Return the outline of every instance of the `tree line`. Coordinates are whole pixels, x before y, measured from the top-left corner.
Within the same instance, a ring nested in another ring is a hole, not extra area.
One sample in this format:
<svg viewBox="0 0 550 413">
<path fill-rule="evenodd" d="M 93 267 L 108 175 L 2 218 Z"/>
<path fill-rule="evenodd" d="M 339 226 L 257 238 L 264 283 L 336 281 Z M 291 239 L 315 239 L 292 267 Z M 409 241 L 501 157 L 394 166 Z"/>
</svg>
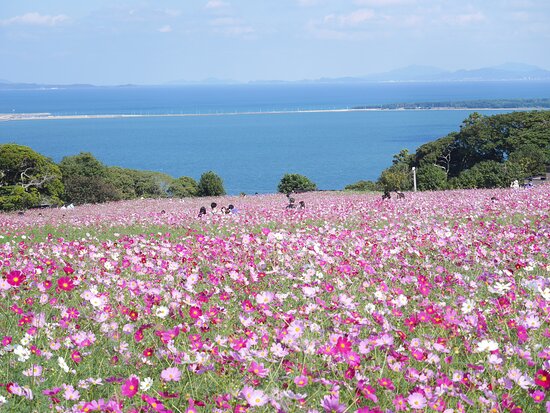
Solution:
<svg viewBox="0 0 550 413">
<path fill-rule="evenodd" d="M 225 191 L 222 179 L 213 171 L 204 172 L 198 182 L 187 176 L 175 178 L 160 172 L 137 170 L 118 167 L 106 166 L 90 153 L 81 153 L 77 155 L 64 157 L 59 164 L 25 146 L 14 144 L 1 144 L 0 149 L 0 210 L 7 211 L 18 210 L 42 206 L 57 206 L 65 204 L 73 204 L 98 203 L 139 198 L 213 196 L 224 195 Z"/>
<path fill-rule="evenodd" d="M 362 181 L 346 186 L 346 190 L 411 190 L 413 185 L 411 171 L 414 166 L 417 172 L 418 189 L 425 190 L 508 187 L 513 180 L 522 181 L 529 177 L 544 174 L 550 162 L 550 111 L 528 111 L 486 116 L 474 112 L 462 122 L 460 130 L 420 146 L 415 153 L 409 153 L 406 149 L 393 156 L 392 165 L 383 171 L 377 181 Z"/>
</svg>

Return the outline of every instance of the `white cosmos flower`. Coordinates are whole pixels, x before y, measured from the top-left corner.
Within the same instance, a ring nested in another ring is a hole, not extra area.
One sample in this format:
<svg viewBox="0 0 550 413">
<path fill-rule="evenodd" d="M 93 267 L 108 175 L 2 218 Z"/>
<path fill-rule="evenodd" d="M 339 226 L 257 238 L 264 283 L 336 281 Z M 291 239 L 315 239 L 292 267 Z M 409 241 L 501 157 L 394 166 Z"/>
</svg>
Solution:
<svg viewBox="0 0 550 413">
<path fill-rule="evenodd" d="M 511 289 L 511 283 L 506 283 L 496 282 L 496 283 L 488 288 L 489 291 L 493 293 L 500 294 L 500 295 L 504 294 Z"/>
<path fill-rule="evenodd" d="M 461 309 L 463 313 L 463 314 L 467 314 L 473 311 L 475 303 L 472 300 L 468 299 L 467 299 L 462 305 Z"/>
<path fill-rule="evenodd" d="M 550 301 L 550 288 L 548 288 L 548 287 L 543 290 L 539 287 L 538 290 L 541 295 L 546 301 Z"/>
<path fill-rule="evenodd" d="M 163 306 L 160 306 L 155 309 L 155 315 L 160 318 L 164 319 L 169 313 L 169 311 L 167 307 Z"/>
<path fill-rule="evenodd" d="M 153 379 L 149 377 L 147 377 L 140 381 L 140 390 L 142 391 L 146 391 L 150 389 L 153 383 Z"/>
<path fill-rule="evenodd" d="M 91 299 L 90 297 L 90 303 L 95 307 L 99 307 L 103 306 L 103 299 L 99 297 L 95 296 L 94 295 Z"/>
<path fill-rule="evenodd" d="M 63 357 L 58 357 L 58 364 L 61 369 L 65 372 L 67 373 L 70 370 L 68 366 Z"/>
<path fill-rule="evenodd" d="M 20 345 L 15 345 L 14 348 L 13 353 L 18 356 L 18 361 L 20 362 L 24 362 L 30 358 L 31 353 L 29 349 Z"/>
<path fill-rule="evenodd" d="M 494 351 L 498 349 L 498 343 L 492 340 L 484 339 L 478 343 L 476 348 L 476 352 L 483 352 L 485 351 L 490 352 Z"/>
</svg>

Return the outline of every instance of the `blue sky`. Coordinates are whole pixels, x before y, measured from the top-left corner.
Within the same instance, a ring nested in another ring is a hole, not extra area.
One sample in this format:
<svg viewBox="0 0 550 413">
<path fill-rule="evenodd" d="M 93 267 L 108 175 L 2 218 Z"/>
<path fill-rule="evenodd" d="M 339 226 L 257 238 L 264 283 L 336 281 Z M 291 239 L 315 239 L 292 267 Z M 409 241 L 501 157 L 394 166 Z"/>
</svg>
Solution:
<svg viewBox="0 0 550 413">
<path fill-rule="evenodd" d="M 179 79 L 198 80 L 212 77 L 242 81 L 275 79 L 292 80 L 372 74 L 410 65 L 429 65 L 451 70 L 476 68 L 510 62 L 522 62 L 550 69 L 550 0 L 355 0 L 159 0 L 153 1 L 81 0 L 0 0 L 0 79 L 22 82 L 118 84 L 157 84 Z"/>
</svg>

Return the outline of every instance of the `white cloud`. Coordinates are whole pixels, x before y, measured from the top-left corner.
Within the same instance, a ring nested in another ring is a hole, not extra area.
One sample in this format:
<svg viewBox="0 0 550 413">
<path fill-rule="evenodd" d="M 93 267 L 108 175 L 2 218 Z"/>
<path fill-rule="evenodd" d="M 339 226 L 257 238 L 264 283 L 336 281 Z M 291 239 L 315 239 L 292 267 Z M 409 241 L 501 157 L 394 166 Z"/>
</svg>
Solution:
<svg viewBox="0 0 550 413">
<path fill-rule="evenodd" d="M 375 11 L 368 9 L 360 9 L 344 15 L 339 15 L 331 14 L 324 17 L 324 23 L 331 24 L 335 23 L 340 26 L 350 27 L 351 26 L 356 26 L 375 18 Z"/>
<path fill-rule="evenodd" d="M 361 6 L 377 7 L 398 6 L 403 5 L 414 4 L 416 0 L 354 0 L 354 4 Z"/>
<path fill-rule="evenodd" d="M 6 20 L 0 21 L 1 25 L 24 25 L 47 26 L 55 26 L 70 19 L 67 15 L 61 14 L 53 16 L 51 15 L 42 15 L 36 12 L 32 12 L 22 15 L 13 17 Z"/>
<path fill-rule="evenodd" d="M 450 15 L 443 16 L 443 20 L 448 23 L 458 25 L 466 25 L 475 23 L 479 23 L 485 21 L 486 19 L 485 15 L 481 12 L 477 12 L 467 13 L 462 14 Z"/>
<path fill-rule="evenodd" d="M 219 18 L 213 19 L 210 21 L 210 25 L 219 27 L 220 26 L 224 26 L 237 25 L 241 22 L 240 21 L 234 18 L 230 17 L 223 17 Z"/>
<path fill-rule="evenodd" d="M 221 0 L 209 0 L 206 5 L 205 7 L 208 9 L 217 9 L 227 7 L 229 6 L 229 3 L 226 2 Z"/>
<path fill-rule="evenodd" d="M 158 32 L 165 33 L 167 33 L 172 32 L 173 29 L 172 28 L 170 25 L 165 25 L 158 29 Z"/>
<path fill-rule="evenodd" d="M 214 27 L 214 32 L 220 33 L 231 36 L 248 35 L 254 33 L 254 29 L 251 26 L 244 24 L 242 20 L 231 17 L 221 17 L 210 20 L 209 24 Z"/>
<path fill-rule="evenodd" d="M 307 7 L 313 6 L 319 3 L 319 0 L 297 0 L 297 1 L 300 6 Z"/>
</svg>

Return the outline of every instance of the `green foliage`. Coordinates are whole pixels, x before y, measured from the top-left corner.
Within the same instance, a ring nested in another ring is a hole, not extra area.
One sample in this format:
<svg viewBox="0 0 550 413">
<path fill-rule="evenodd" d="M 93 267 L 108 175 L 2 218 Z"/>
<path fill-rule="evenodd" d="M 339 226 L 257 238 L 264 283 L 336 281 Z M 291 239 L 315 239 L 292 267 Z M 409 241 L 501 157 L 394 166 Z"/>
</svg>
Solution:
<svg viewBox="0 0 550 413">
<path fill-rule="evenodd" d="M 198 195 L 198 184 L 192 177 L 182 176 L 172 181 L 168 188 L 169 193 L 173 196 L 179 198 L 190 197 L 194 197 Z"/>
<path fill-rule="evenodd" d="M 77 155 L 64 157 L 60 162 L 59 166 L 64 177 L 71 177 L 75 176 L 86 177 L 100 177 L 105 178 L 107 175 L 107 167 L 94 157 L 91 153 L 86 152 L 82 152 Z"/>
<path fill-rule="evenodd" d="M 0 209 L 4 211 L 11 211 L 25 209 L 37 206 L 40 202 L 40 195 L 36 187 L 26 191 L 22 186 L 15 185 L 6 186 L 0 187 Z"/>
<path fill-rule="evenodd" d="M 282 178 L 277 188 L 278 192 L 287 194 L 291 192 L 300 192 L 315 191 L 317 188 L 316 184 L 311 181 L 310 179 L 303 175 L 299 174 L 285 174 Z"/>
<path fill-rule="evenodd" d="M 510 182 L 517 178 L 516 171 L 508 165 L 491 160 L 487 161 L 483 161 L 478 163 L 471 168 L 462 172 L 458 177 L 457 183 L 460 188 L 483 188 L 506 187 L 510 186 Z"/>
<path fill-rule="evenodd" d="M 406 181 L 404 175 L 405 166 L 418 168 L 418 189 L 502 187 L 509 186 L 510 182 L 515 179 L 522 180 L 527 177 L 544 173 L 550 161 L 550 111 L 533 111 L 529 112 L 515 112 L 491 116 L 484 116 L 478 113 L 473 113 L 463 122 L 459 131 L 420 146 L 412 156 L 405 150 L 394 156 L 391 167 L 382 172 L 379 181 L 387 190 L 406 189 L 402 186 Z"/>
<path fill-rule="evenodd" d="M 19 208 L 26 208 L 36 206 L 42 203 L 50 205 L 60 204 L 63 191 L 63 184 L 61 180 L 61 172 L 58 166 L 52 161 L 28 147 L 15 144 L 2 144 L 0 148 L 0 185 L 3 189 L 0 198 L 0 210 L 11 210 Z"/>
<path fill-rule="evenodd" d="M 371 181 L 367 180 L 362 180 L 353 184 L 347 185 L 344 189 L 344 190 L 349 191 L 368 192 L 366 191 L 378 191 L 382 190 L 381 186 L 376 182 Z"/>
<path fill-rule="evenodd" d="M 536 145 L 532 144 L 527 144 L 520 147 L 509 155 L 508 163 L 515 164 L 523 177 L 539 175 L 544 174 L 546 170 L 546 164 L 549 163 L 548 155 Z"/>
<path fill-rule="evenodd" d="M 451 156 L 454 148 L 454 143 L 457 133 L 452 133 L 446 136 L 422 145 L 417 150 L 413 157 L 412 164 L 417 167 L 421 167 L 425 165 L 436 165 L 440 166 L 448 173 L 451 167 L 452 160 Z"/>
<path fill-rule="evenodd" d="M 108 168 L 91 154 L 83 152 L 77 155 L 64 157 L 60 163 L 60 168 L 63 174 L 63 180 L 65 187 L 65 199 L 67 203 L 81 204 L 90 203 L 99 203 L 119 200 L 123 198 L 122 192 L 108 180 Z"/>
<path fill-rule="evenodd" d="M 445 171 L 442 167 L 437 166 L 433 164 L 426 164 L 418 168 L 417 173 L 417 185 L 419 190 L 439 190 L 447 188 L 447 175 Z"/>
<path fill-rule="evenodd" d="M 122 196 L 121 192 L 111 183 L 99 176 L 82 176 L 77 175 L 73 176 L 65 177 L 65 196 L 68 202 L 76 204 L 99 203 L 121 200 Z"/>
<path fill-rule="evenodd" d="M 116 187 L 124 200 L 136 198 L 135 182 L 134 178 L 134 174 L 132 170 L 124 168 L 118 167 L 107 167 L 107 181 Z"/>
<path fill-rule="evenodd" d="M 174 178 L 166 174 L 152 171 L 145 171 L 129 169 L 117 167 L 109 167 L 107 170 L 107 181 L 115 186 L 121 194 L 123 199 L 133 199 L 137 197 L 151 198 L 168 197 L 168 189 Z"/>
<path fill-rule="evenodd" d="M 223 186 L 223 181 L 214 171 L 209 171 L 202 174 L 199 181 L 198 186 L 198 196 L 216 196 L 225 195 L 225 190 Z"/>
<path fill-rule="evenodd" d="M 409 166 L 405 163 L 397 163 L 383 171 L 378 181 L 379 185 L 386 190 L 391 191 L 395 191 L 410 190 L 412 187 L 412 178 Z"/>
</svg>

